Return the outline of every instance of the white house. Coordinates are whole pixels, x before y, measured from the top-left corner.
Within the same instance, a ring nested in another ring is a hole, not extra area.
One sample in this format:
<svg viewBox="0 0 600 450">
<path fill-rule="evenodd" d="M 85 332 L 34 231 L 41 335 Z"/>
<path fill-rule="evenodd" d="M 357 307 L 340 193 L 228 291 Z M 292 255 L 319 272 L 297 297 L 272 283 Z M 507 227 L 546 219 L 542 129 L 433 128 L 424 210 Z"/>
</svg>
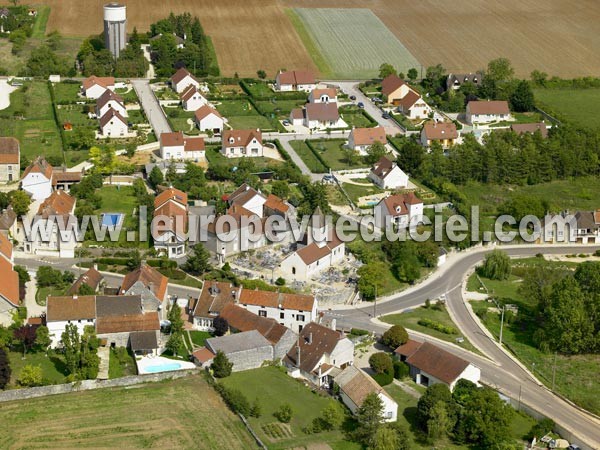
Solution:
<svg viewBox="0 0 600 450">
<path fill-rule="evenodd" d="M 127 117 L 127 111 L 124 105 L 122 97 L 110 90 L 106 90 L 98 99 L 96 105 L 96 113 L 97 117 L 102 117 L 111 109 L 116 111 L 123 117 Z"/>
<path fill-rule="evenodd" d="M 478 72 L 479 73 L 457 74 L 449 74 L 446 81 L 446 89 L 448 90 L 452 89 L 457 90 L 466 83 L 471 83 L 475 86 L 481 85 L 483 78 L 483 74 Z"/>
<path fill-rule="evenodd" d="M 21 179 L 21 188 L 28 193 L 29 193 L 34 201 L 42 201 L 49 197 L 52 192 L 52 183 L 53 169 L 51 165 L 45 160 L 43 156 L 38 156 L 25 170 Z"/>
<path fill-rule="evenodd" d="M 337 103 L 337 90 L 334 88 L 316 88 L 311 91 L 308 97 L 308 103 Z"/>
<path fill-rule="evenodd" d="M 332 372 L 335 368 L 343 369 L 354 364 L 354 344 L 342 333 L 313 322 L 302 329 L 296 346 L 290 349 L 283 361 L 290 375 L 295 378 L 304 378 L 318 387 L 331 387 L 333 380 Z"/>
<path fill-rule="evenodd" d="M 0 325 L 9 326 L 12 322 L 12 314 L 20 305 L 20 287 L 18 274 L 14 271 L 13 258 L 13 247 L 8 237 L 0 232 L 0 280 L 2 280 L 0 283 Z"/>
<path fill-rule="evenodd" d="M 204 105 L 195 111 L 195 122 L 198 128 L 202 132 L 206 132 L 211 131 L 215 135 L 220 135 L 224 127 L 224 119 L 217 110 L 208 105 Z"/>
<path fill-rule="evenodd" d="M 39 208 L 31 223 L 31 231 L 25 236 L 24 245 L 25 252 L 40 255 L 58 256 L 62 258 L 73 258 L 77 244 L 78 224 L 74 213 L 76 200 L 63 190 L 56 190 L 40 204 Z"/>
<path fill-rule="evenodd" d="M 451 147 L 457 142 L 459 135 L 456 126 L 453 122 L 447 122 L 428 121 L 424 125 L 420 135 L 420 142 L 425 147 L 430 147 L 435 142 L 439 143 L 444 149 Z"/>
<path fill-rule="evenodd" d="M 340 387 L 340 395 L 343 402 L 350 410 L 354 415 L 362 405 L 366 397 L 370 394 L 376 394 L 380 399 L 383 405 L 382 412 L 382 417 L 385 422 L 392 422 L 397 421 L 398 405 L 384 389 L 370 376 L 355 366 L 348 366 L 340 373 L 334 377 L 334 383 Z"/>
<path fill-rule="evenodd" d="M 91 76 L 83 80 L 82 85 L 82 93 L 86 98 L 95 99 L 99 98 L 108 90 L 114 91 L 115 87 L 115 77 L 101 77 Z"/>
<path fill-rule="evenodd" d="M 10 183 L 18 180 L 20 176 L 20 143 L 15 137 L 0 137 L 0 183 Z"/>
<path fill-rule="evenodd" d="M 171 258 L 178 258 L 185 255 L 186 241 L 186 233 L 188 225 L 188 217 L 187 194 L 177 189 L 170 187 L 157 196 L 154 203 L 153 224 L 152 234 L 154 242 L 154 247 L 157 252 Z"/>
<path fill-rule="evenodd" d="M 228 158 L 247 157 L 263 157 L 262 133 L 258 128 L 257 130 L 228 130 L 223 132 L 221 153 Z"/>
<path fill-rule="evenodd" d="M 387 140 L 385 128 L 381 126 L 370 128 L 353 128 L 348 139 L 348 148 L 352 149 L 365 156 L 368 148 L 377 142 L 384 145 L 387 144 Z"/>
<path fill-rule="evenodd" d="M 204 139 L 200 137 L 185 137 L 181 131 L 175 132 L 162 133 L 160 137 L 160 150 L 161 158 L 167 160 L 187 160 L 185 159 L 195 160 L 204 159 L 205 155 L 205 146 Z"/>
<path fill-rule="evenodd" d="M 427 387 L 439 383 L 446 384 L 452 392 L 458 380 L 465 379 L 479 385 L 481 373 L 479 368 L 467 361 L 447 351 L 428 342 L 420 343 L 409 340 L 407 343 L 395 350 L 395 355 L 409 366 L 411 376 L 417 383 Z"/>
<path fill-rule="evenodd" d="M 406 188 L 408 185 L 408 175 L 400 169 L 396 162 L 392 161 L 385 156 L 382 156 L 378 162 L 373 165 L 369 174 L 369 179 L 381 189 L 397 189 Z"/>
<path fill-rule="evenodd" d="M 112 109 L 108 109 L 106 113 L 100 118 L 100 126 L 101 134 L 106 137 L 115 138 L 123 137 L 127 135 L 128 131 L 128 125 L 126 119 L 116 110 Z"/>
<path fill-rule="evenodd" d="M 334 267 L 343 261 L 345 253 L 345 243 L 339 239 L 334 230 L 330 228 L 323 215 L 319 207 L 317 207 L 307 228 L 305 239 L 305 244 L 298 244 L 300 248 L 295 252 L 291 254 L 282 261 L 280 265 L 280 269 L 285 276 L 300 281 L 307 281 L 317 274 L 331 267 Z"/>
<path fill-rule="evenodd" d="M 428 118 L 432 112 L 431 108 L 416 91 L 410 89 L 408 93 L 401 99 L 397 103 L 399 112 L 400 112 L 412 120 L 418 120 Z"/>
<path fill-rule="evenodd" d="M 227 201 L 230 206 L 240 206 L 261 218 L 264 217 L 264 206 L 268 198 L 263 194 L 250 186 L 246 183 L 243 183 L 237 190 L 227 196 Z"/>
<path fill-rule="evenodd" d="M 397 228 L 415 227 L 419 222 L 423 220 L 423 202 L 412 192 L 398 195 L 391 195 L 382 199 L 374 208 L 374 213 L 375 225 L 381 229 L 385 229 L 392 224 Z"/>
<path fill-rule="evenodd" d="M 275 84 L 275 90 L 280 91 L 299 91 L 310 92 L 316 88 L 316 81 L 313 73 L 308 71 L 287 71 L 285 72 L 281 71 L 276 75 Z"/>
<path fill-rule="evenodd" d="M 508 103 L 507 101 L 494 101 L 485 100 L 481 101 L 469 101 L 466 108 L 466 119 L 467 123 L 475 125 L 476 124 L 482 124 L 500 121 L 512 120 Z"/>
<path fill-rule="evenodd" d="M 195 111 L 204 105 L 205 105 L 209 102 L 201 94 L 198 89 L 198 87 L 191 83 L 180 95 L 181 100 L 184 111 Z"/>
<path fill-rule="evenodd" d="M 179 95 L 191 85 L 198 89 L 200 86 L 200 81 L 195 77 L 185 68 L 181 68 L 171 77 L 170 81 L 172 87 Z"/>
<path fill-rule="evenodd" d="M 50 296 L 47 300 L 47 305 L 46 322 L 51 339 L 51 347 L 56 348 L 60 343 L 62 339 L 62 334 L 65 330 L 68 324 L 74 324 L 80 336 L 82 335 L 86 326 L 95 326 L 96 322 L 96 297 L 93 295 L 79 296 L 76 295 L 72 296 Z"/>
</svg>

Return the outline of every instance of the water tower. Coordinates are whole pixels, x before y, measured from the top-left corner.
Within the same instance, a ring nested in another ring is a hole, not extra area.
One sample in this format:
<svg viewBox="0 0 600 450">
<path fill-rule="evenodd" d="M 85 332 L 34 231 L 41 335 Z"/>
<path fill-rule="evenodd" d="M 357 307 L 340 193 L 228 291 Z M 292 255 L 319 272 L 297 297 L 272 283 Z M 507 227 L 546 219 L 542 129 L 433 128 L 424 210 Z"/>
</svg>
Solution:
<svg viewBox="0 0 600 450">
<path fill-rule="evenodd" d="M 115 58 L 118 58 L 121 50 L 126 46 L 126 6 L 116 3 L 110 3 L 104 6 L 104 23 L 105 45 Z"/>
</svg>

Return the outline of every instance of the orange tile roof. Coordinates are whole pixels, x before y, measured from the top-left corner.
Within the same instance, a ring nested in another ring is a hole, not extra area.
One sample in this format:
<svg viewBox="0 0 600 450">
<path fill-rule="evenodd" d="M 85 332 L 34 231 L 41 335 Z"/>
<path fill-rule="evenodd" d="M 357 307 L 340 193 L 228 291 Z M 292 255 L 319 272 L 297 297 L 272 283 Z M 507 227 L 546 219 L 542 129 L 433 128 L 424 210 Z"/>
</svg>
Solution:
<svg viewBox="0 0 600 450">
<path fill-rule="evenodd" d="M 114 86 L 115 82 L 115 77 L 97 77 L 93 75 L 83 80 L 82 84 L 85 90 L 87 90 L 96 84 L 106 88 L 110 86 Z"/>
<path fill-rule="evenodd" d="M 377 142 L 383 144 L 387 144 L 387 139 L 385 130 L 382 126 L 378 126 L 373 128 L 354 128 L 351 132 L 353 136 L 355 146 L 356 145 L 371 145 Z"/>
<path fill-rule="evenodd" d="M 203 138 L 201 137 L 187 137 L 184 141 L 184 151 L 188 152 L 199 151 L 204 151 L 205 149 L 205 143 Z"/>
<path fill-rule="evenodd" d="M 402 345 L 395 349 L 394 353 L 403 356 L 408 357 L 410 356 L 418 350 L 422 344 L 423 343 L 415 341 L 409 339 L 406 343 Z"/>
<path fill-rule="evenodd" d="M 184 146 L 184 134 L 180 131 L 178 132 L 172 132 L 162 133 L 160 137 L 160 144 L 162 147 L 167 146 L 165 147 L 178 146 Z"/>
<path fill-rule="evenodd" d="M 154 211 L 153 218 L 162 217 L 164 221 L 157 220 L 152 222 L 154 226 L 153 235 L 162 235 L 167 229 L 178 235 L 183 235 L 187 229 L 187 218 L 188 214 L 186 209 L 180 207 L 171 202 L 166 202 Z M 157 232 L 160 224 L 160 229 L 165 231 Z M 178 219 L 179 216 L 183 219 Z"/>
<path fill-rule="evenodd" d="M 333 98 L 337 97 L 337 90 L 334 88 L 315 88 L 311 93 L 314 99 L 315 98 L 319 98 L 323 95 L 327 95 L 328 97 Z"/>
<path fill-rule="evenodd" d="M 149 331 L 156 331 L 160 329 L 160 325 L 158 312 L 155 311 L 142 314 L 99 317 L 96 322 L 96 330 L 98 334 L 105 334 L 126 332 Z"/>
<path fill-rule="evenodd" d="M 307 84 L 315 84 L 316 82 L 315 78 L 313 73 L 308 71 L 287 71 L 285 72 L 280 72 L 278 75 L 280 84 L 300 85 Z"/>
<path fill-rule="evenodd" d="M 11 242 L 10 241 L 7 236 L 2 233 L 0 233 L 0 253 L 5 256 L 6 260 L 11 260 L 12 256 L 13 247 Z"/>
<path fill-rule="evenodd" d="M 255 137 L 258 143 L 262 144 L 262 134 L 260 130 L 225 130 L 223 134 L 222 142 L 224 147 L 237 146 L 247 146 Z M 230 138 L 233 138 L 233 143 L 229 142 Z"/>
<path fill-rule="evenodd" d="M 49 180 L 51 180 L 53 172 L 52 166 L 47 162 L 43 156 L 37 156 L 35 160 L 26 168 L 23 174 L 22 179 L 26 177 L 30 173 L 42 173 Z"/>
<path fill-rule="evenodd" d="M 267 198 L 266 203 L 265 201 L 264 207 L 268 208 L 272 210 L 281 212 L 286 213 L 289 209 L 289 205 L 284 202 L 281 198 L 275 195 L 271 194 Z"/>
<path fill-rule="evenodd" d="M 20 146 L 19 142 L 16 138 L 12 137 L 0 137 L 0 164 L 18 164 L 20 161 Z"/>
<path fill-rule="evenodd" d="M 183 205 L 187 206 L 188 197 L 186 193 L 178 189 L 171 187 L 169 187 L 157 195 L 154 201 L 154 207 L 157 208 L 170 200 L 173 200 Z"/>
<path fill-rule="evenodd" d="M 213 114 L 218 117 L 222 119 L 222 117 L 218 111 L 208 105 L 204 105 L 195 111 L 195 116 L 197 120 L 201 120 L 208 116 L 208 115 Z"/>
<path fill-rule="evenodd" d="M 454 382 L 471 363 L 441 348 L 427 342 L 424 342 L 412 355 L 408 357 L 406 361 L 409 365 L 413 366 L 426 373 L 446 383 L 450 384 Z"/>
<path fill-rule="evenodd" d="M 161 301 L 164 299 L 167 291 L 168 283 L 168 278 L 147 264 L 143 264 L 141 267 L 126 275 L 121 286 L 122 291 L 126 292 L 138 281 L 148 288 L 152 283 L 152 291 L 157 298 Z"/>
<path fill-rule="evenodd" d="M 384 78 L 381 83 L 382 87 L 382 94 L 387 96 L 395 91 L 400 87 L 407 84 L 395 74 L 391 74 Z"/>
<path fill-rule="evenodd" d="M 0 284 L 0 296 L 4 297 L 8 301 L 13 305 L 17 307 L 20 305 L 19 288 L 19 280 L 18 273 L 13 270 L 13 265 L 5 259 L 0 257 L 0 280 L 3 280 Z"/>
<path fill-rule="evenodd" d="M 328 246 L 319 247 L 316 243 L 311 243 L 311 244 L 297 251 L 297 253 L 306 265 L 309 265 L 325 257 L 331 253 L 331 251 Z"/>
<path fill-rule="evenodd" d="M 422 201 L 412 192 L 410 192 L 405 194 L 391 195 L 383 199 L 382 199 L 388 211 L 389 215 L 393 216 L 397 216 L 404 215 L 408 214 L 408 209 L 407 205 L 410 205 L 422 203 Z"/>
<path fill-rule="evenodd" d="M 453 122 L 443 122 L 429 121 L 424 124 L 423 129 L 425 135 L 428 140 L 433 140 L 454 139 L 458 138 L 458 132 L 456 126 Z"/>
<path fill-rule="evenodd" d="M 76 200 L 76 199 L 64 191 L 59 189 L 53 192 L 39 207 L 37 214 L 46 219 L 49 217 L 54 215 L 59 216 L 64 216 L 72 213 Z"/>
<path fill-rule="evenodd" d="M 499 114 L 510 114 L 510 110 L 507 101 L 488 101 L 485 100 L 481 101 L 470 101 L 467 106 L 467 107 L 471 114 L 475 114 L 477 115 L 484 114 L 488 115 Z"/>
<path fill-rule="evenodd" d="M 192 355 L 202 364 L 206 363 L 214 358 L 215 354 L 207 348 L 203 347 L 193 352 Z"/>
<path fill-rule="evenodd" d="M 273 344 L 277 344 L 289 329 L 280 324 L 275 320 L 271 318 L 261 317 L 237 305 L 230 303 L 225 306 L 219 315 L 226 319 L 231 328 L 240 332 L 245 332 L 255 330 L 259 332 L 264 337 Z"/>
<path fill-rule="evenodd" d="M 95 319 L 96 315 L 96 298 L 93 294 L 88 296 L 49 296 L 47 302 L 47 322 L 76 320 L 91 319 Z"/>
<path fill-rule="evenodd" d="M 290 309 L 304 311 L 310 311 L 313 309 L 315 302 L 314 296 L 310 295 L 283 293 L 268 291 L 242 289 L 242 290 L 239 296 L 239 302 L 242 304 L 275 308 Z"/>
<path fill-rule="evenodd" d="M 309 103 L 305 105 L 306 116 L 309 120 L 326 121 L 336 121 L 340 118 L 337 103 L 333 102 L 334 103 Z"/>
</svg>

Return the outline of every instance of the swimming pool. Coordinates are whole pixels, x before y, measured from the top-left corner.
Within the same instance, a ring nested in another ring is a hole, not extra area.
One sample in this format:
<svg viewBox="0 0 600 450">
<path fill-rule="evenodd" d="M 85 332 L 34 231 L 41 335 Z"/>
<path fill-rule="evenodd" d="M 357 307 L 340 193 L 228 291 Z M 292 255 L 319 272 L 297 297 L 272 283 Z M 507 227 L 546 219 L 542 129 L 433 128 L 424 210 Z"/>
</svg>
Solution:
<svg viewBox="0 0 600 450">
<path fill-rule="evenodd" d="M 175 363 L 170 363 L 158 365 L 155 365 L 147 366 L 144 368 L 147 373 L 156 373 L 161 372 L 178 370 L 182 369 L 182 365 L 177 362 L 173 362 Z"/>
<path fill-rule="evenodd" d="M 103 226 L 110 227 L 114 228 L 120 225 L 123 217 L 123 214 L 119 213 L 103 213 L 102 216 L 102 220 L 101 225 Z"/>
</svg>

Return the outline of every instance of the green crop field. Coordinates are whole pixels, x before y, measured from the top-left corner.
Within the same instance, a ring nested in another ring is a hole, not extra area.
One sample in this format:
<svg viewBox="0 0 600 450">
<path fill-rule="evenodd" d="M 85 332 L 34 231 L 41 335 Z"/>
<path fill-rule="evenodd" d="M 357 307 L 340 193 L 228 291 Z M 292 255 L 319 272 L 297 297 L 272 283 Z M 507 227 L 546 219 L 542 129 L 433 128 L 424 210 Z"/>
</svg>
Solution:
<svg viewBox="0 0 600 450">
<path fill-rule="evenodd" d="M 534 90 L 534 95 L 538 106 L 544 109 L 548 109 L 550 114 L 557 114 L 560 120 L 565 120 L 571 123 L 585 127 L 594 128 L 600 127 L 600 117 L 597 112 L 600 101 L 600 88 L 590 88 L 588 89 L 538 89 Z"/>
<path fill-rule="evenodd" d="M 331 71 L 330 76 L 337 78 L 350 78 L 354 79 L 371 78 L 378 75 L 379 67 L 382 63 L 392 63 L 397 70 L 404 72 L 413 67 L 418 68 L 420 65 L 418 61 L 398 39 L 370 9 L 304 8 L 295 8 L 295 12 L 302 21 L 303 29 L 294 21 L 300 35 L 305 41 L 307 33 L 314 43 L 310 47 L 315 49 L 320 55 L 310 52 L 317 66 L 322 70 L 324 63 L 328 65 Z"/>
</svg>

